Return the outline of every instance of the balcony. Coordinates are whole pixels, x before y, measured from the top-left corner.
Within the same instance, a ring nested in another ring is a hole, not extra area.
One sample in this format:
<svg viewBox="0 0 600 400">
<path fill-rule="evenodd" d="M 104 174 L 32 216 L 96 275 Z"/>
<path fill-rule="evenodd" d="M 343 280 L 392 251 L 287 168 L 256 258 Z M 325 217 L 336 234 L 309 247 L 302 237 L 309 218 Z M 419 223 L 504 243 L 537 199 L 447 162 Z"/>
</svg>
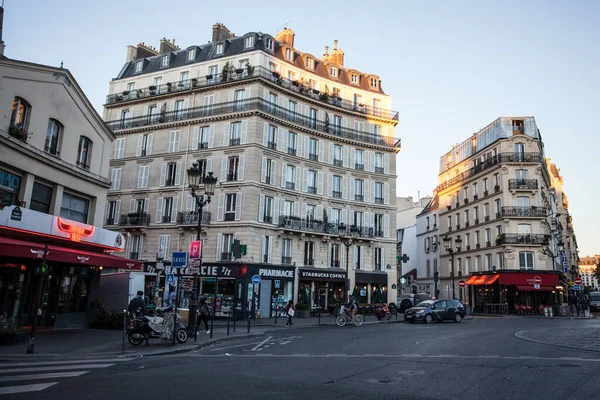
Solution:
<svg viewBox="0 0 600 400">
<path fill-rule="evenodd" d="M 473 197 L 473 199 L 475 202 L 478 198 L 478 196 L 476 193 Z"/>
<path fill-rule="evenodd" d="M 222 252 L 221 255 L 221 260 L 227 261 L 231 261 L 233 260 L 233 256 L 232 252 Z"/>
<path fill-rule="evenodd" d="M 143 116 L 108 121 L 107 125 L 113 130 L 138 128 L 166 123 L 172 123 L 180 121 L 189 121 L 237 112 L 257 110 L 282 119 L 288 119 L 289 111 L 286 109 L 259 97 L 227 102 L 162 113 L 157 117 Z M 294 124 L 308 127 L 321 132 L 351 140 L 394 148 L 401 148 L 401 141 L 392 137 L 376 135 L 371 133 L 344 127 L 337 127 L 334 131 L 328 120 L 311 121 L 308 116 L 296 113 Z"/>
<path fill-rule="evenodd" d="M 464 199 L 464 204 L 468 204 L 469 203 L 469 199 L 467 198 Z"/>
<path fill-rule="evenodd" d="M 198 211 L 187 211 L 185 212 L 178 212 L 177 219 L 177 225 L 190 225 L 197 226 L 198 223 L 199 213 Z M 202 211 L 202 217 L 201 224 L 209 224 L 211 219 L 211 212 L 207 211 Z"/>
<path fill-rule="evenodd" d="M 471 247 L 470 245 L 466 245 L 466 251 L 470 251 Z"/>
<path fill-rule="evenodd" d="M 266 184 L 270 184 L 272 183 L 271 180 L 272 180 L 270 175 L 267 175 L 265 178 L 265 182 Z"/>
<path fill-rule="evenodd" d="M 317 154 L 309 153 L 309 159 L 312 161 L 318 161 L 318 156 Z"/>
<path fill-rule="evenodd" d="M 514 244 L 519 245 L 548 245 L 550 242 L 550 235 L 542 234 L 523 234 L 507 233 L 507 234 L 499 234 L 496 240 L 496 245 L 510 245 Z"/>
<path fill-rule="evenodd" d="M 163 215 L 161 218 L 161 223 L 170 223 L 172 218 L 171 215 Z"/>
<path fill-rule="evenodd" d="M 310 267 L 314 266 L 314 259 L 310 258 L 305 258 L 304 261 L 304 266 L 306 266 Z"/>
<path fill-rule="evenodd" d="M 128 213 L 130 214 L 121 215 L 119 219 L 119 226 L 135 227 L 138 226 L 149 226 L 151 217 L 148 213 Z"/>
<path fill-rule="evenodd" d="M 333 161 L 333 165 L 335 166 L 342 167 L 343 165 L 343 161 L 340 159 L 334 159 Z"/>
<path fill-rule="evenodd" d="M 355 170 L 365 171 L 364 170 L 364 164 L 360 163 L 355 163 Z"/>
<path fill-rule="evenodd" d="M 455 177 L 439 185 L 436 189 L 438 192 L 459 183 L 484 171 L 492 168 L 502 163 L 544 163 L 545 161 L 544 157 L 539 153 L 520 153 L 501 153 L 495 156 L 490 157 L 485 161 L 469 169 Z"/>
<path fill-rule="evenodd" d="M 316 194 L 317 192 L 317 188 L 313 186 L 308 186 L 307 189 L 307 193 L 312 194 Z"/>
<path fill-rule="evenodd" d="M 108 217 L 105 221 L 104 225 L 115 225 L 116 223 L 116 221 L 114 217 Z"/>
<path fill-rule="evenodd" d="M 197 150 L 206 149 L 208 149 L 209 148 L 208 143 L 209 142 L 200 142 L 199 144 L 198 142 Z"/>
<path fill-rule="evenodd" d="M 309 218 L 302 218 L 286 216 L 280 216 L 279 219 L 278 227 L 288 229 L 306 232 L 320 233 L 327 235 L 339 235 L 339 225 L 336 223 L 331 223 Z M 361 226 L 357 227 L 351 227 L 351 230 L 356 237 L 361 238 L 371 238 L 375 237 L 373 228 Z"/>
<path fill-rule="evenodd" d="M 165 186 L 174 186 L 175 184 L 175 179 L 173 178 L 169 178 L 171 179 L 166 179 L 165 182 Z"/>
<path fill-rule="evenodd" d="M 136 260 L 140 259 L 139 258 L 139 252 L 130 252 L 129 255 L 129 259 Z"/>
<path fill-rule="evenodd" d="M 534 190 L 538 189 L 538 181 L 535 179 L 510 179 L 509 182 L 509 189 L 512 190 Z"/>
<path fill-rule="evenodd" d="M 468 221 L 466 221 L 465 224 L 465 228 L 469 227 L 470 226 L 470 222 Z"/>
<path fill-rule="evenodd" d="M 295 190 L 295 183 L 293 182 L 286 182 L 286 189 Z"/>
<path fill-rule="evenodd" d="M 271 149 L 276 150 L 277 146 L 276 142 L 269 141 L 268 144 L 268 148 Z"/>
<path fill-rule="evenodd" d="M 503 206 L 501 213 L 503 217 L 547 217 L 547 210 L 545 207 L 527 206 Z"/>
<path fill-rule="evenodd" d="M 384 168 L 382 167 L 377 167 L 376 165 L 375 169 L 375 173 L 383 174 L 384 172 Z"/>
<path fill-rule="evenodd" d="M 383 198 L 381 197 L 375 197 L 374 200 L 375 200 L 375 204 L 383 204 Z"/>
<path fill-rule="evenodd" d="M 290 265 L 292 262 L 292 257 L 284 256 L 282 256 L 282 260 L 281 263 L 283 264 Z"/>
<path fill-rule="evenodd" d="M 374 236 L 377 237 L 383 237 L 384 235 L 384 234 L 383 230 L 375 230 L 374 232 Z"/>
<path fill-rule="evenodd" d="M 235 221 L 235 212 L 225 212 L 224 217 L 224 221 Z"/>
<path fill-rule="evenodd" d="M 486 241 L 486 247 L 490 247 L 491 246 L 491 242 L 490 241 Z"/>
<path fill-rule="evenodd" d="M 267 223 L 271 223 L 273 222 L 273 218 L 272 216 L 264 215 L 263 218 L 263 222 Z"/>
<path fill-rule="evenodd" d="M 352 112 L 384 118 L 398 121 L 399 115 L 396 111 L 370 107 L 363 104 L 356 104 L 352 101 L 341 99 L 337 97 L 330 96 L 291 80 L 283 78 L 277 73 L 273 73 L 267 68 L 260 66 L 254 66 L 251 74 L 245 69 L 240 73 L 235 72 L 226 76 L 218 75 L 219 76 L 208 75 L 204 77 L 195 78 L 174 83 L 169 83 L 157 86 L 153 85 L 145 88 L 108 95 L 106 99 L 106 105 L 110 105 L 157 96 L 174 94 L 236 81 L 241 81 L 259 78 L 294 92 L 301 96 Z"/>
<path fill-rule="evenodd" d="M 335 198 L 342 198 L 342 192 L 340 191 L 333 191 L 332 193 L 332 197 Z"/>
<path fill-rule="evenodd" d="M 341 262 L 338 260 L 332 260 L 330 265 L 328 266 L 331 268 L 340 268 Z"/>
<path fill-rule="evenodd" d="M 287 154 L 292 155 L 294 155 L 295 156 L 297 152 L 295 148 L 289 147 L 288 146 L 287 153 Z"/>
<path fill-rule="evenodd" d="M 239 146 L 241 143 L 241 139 L 239 138 L 231 138 L 230 141 L 230 146 Z"/>
<path fill-rule="evenodd" d="M 355 194 L 355 201 L 360 201 L 360 202 L 364 201 L 364 195 L 360 194 Z"/>
<path fill-rule="evenodd" d="M 233 181 L 237 181 L 237 173 L 228 173 L 227 176 L 227 181 L 229 182 Z"/>
</svg>

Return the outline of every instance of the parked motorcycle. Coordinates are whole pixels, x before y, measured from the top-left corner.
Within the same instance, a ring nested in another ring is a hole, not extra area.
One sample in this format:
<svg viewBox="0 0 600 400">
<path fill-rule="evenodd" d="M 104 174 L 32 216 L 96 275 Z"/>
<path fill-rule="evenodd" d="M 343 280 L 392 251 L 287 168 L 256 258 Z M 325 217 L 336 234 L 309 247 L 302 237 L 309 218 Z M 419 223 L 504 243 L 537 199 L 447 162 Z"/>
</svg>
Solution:
<svg viewBox="0 0 600 400">
<path fill-rule="evenodd" d="M 160 339 L 163 341 L 168 341 L 172 340 L 175 320 L 177 324 L 176 336 L 175 339 L 180 343 L 186 343 L 188 336 L 185 326 L 180 321 L 180 316 L 174 312 L 173 307 L 168 307 L 157 312 L 157 314 L 162 314 L 162 316 L 151 316 L 138 317 L 132 320 L 131 324 L 126 331 L 129 343 L 135 346 L 142 344 L 144 340 L 155 339 Z"/>
<path fill-rule="evenodd" d="M 391 318 L 391 313 L 388 306 L 385 304 L 383 304 L 379 307 L 375 308 L 374 313 L 378 320 L 383 320 L 381 319 L 390 320 Z"/>
</svg>

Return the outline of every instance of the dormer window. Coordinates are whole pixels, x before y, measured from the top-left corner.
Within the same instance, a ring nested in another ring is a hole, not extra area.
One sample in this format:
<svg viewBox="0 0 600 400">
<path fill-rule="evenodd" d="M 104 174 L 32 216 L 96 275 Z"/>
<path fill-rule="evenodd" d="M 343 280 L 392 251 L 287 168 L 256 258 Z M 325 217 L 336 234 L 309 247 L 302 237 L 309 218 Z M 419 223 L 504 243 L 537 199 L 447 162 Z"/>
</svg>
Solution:
<svg viewBox="0 0 600 400">
<path fill-rule="evenodd" d="M 351 77 L 351 82 L 355 84 L 358 84 L 358 74 L 352 74 Z"/>
<path fill-rule="evenodd" d="M 292 60 L 292 50 L 290 49 L 286 49 L 286 59 L 291 60 Z"/>
<path fill-rule="evenodd" d="M 218 55 L 222 55 L 224 50 L 224 46 L 221 42 L 221 44 L 217 44 L 216 49 L 216 54 Z"/>
<path fill-rule="evenodd" d="M 254 43 L 254 38 L 253 36 L 249 36 L 245 38 L 245 46 L 246 48 L 250 48 L 253 47 Z"/>
<path fill-rule="evenodd" d="M 267 38 L 265 44 L 266 49 L 273 51 L 273 40 L 269 38 Z"/>
<path fill-rule="evenodd" d="M 188 61 L 192 61 L 195 60 L 196 56 L 196 49 L 191 49 L 188 51 L 188 55 L 187 59 Z"/>
<path fill-rule="evenodd" d="M 168 67 L 169 65 L 169 55 L 164 55 L 162 58 L 161 66 L 164 67 Z"/>
<path fill-rule="evenodd" d="M 376 78 L 370 78 L 370 86 L 373 88 L 377 88 L 378 86 L 378 82 Z"/>
<path fill-rule="evenodd" d="M 138 73 L 142 71 L 143 67 L 143 60 L 140 60 L 136 62 L 135 67 L 135 72 Z"/>
<path fill-rule="evenodd" d="M 337 73 L 338 71 L 336 67 L 330 67 L 330 75 L 333 77 L 337 77 Z"/>
<path fill-rule="evenodd" d="M 314 69 L 314 59 L 311 58 L 307 58 L 306 63 L 306 67 L 309 69 Z"/>
</svg>

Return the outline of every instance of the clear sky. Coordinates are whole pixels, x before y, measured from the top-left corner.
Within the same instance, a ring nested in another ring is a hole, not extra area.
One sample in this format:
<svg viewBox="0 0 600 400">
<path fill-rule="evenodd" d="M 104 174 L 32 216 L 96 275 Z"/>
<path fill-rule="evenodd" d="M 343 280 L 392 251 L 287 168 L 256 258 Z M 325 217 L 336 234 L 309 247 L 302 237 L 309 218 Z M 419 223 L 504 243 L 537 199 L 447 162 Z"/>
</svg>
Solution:
<svg viewBox="0 0 600 400">
<path fill-rule="evenodd" d="M 522 0 L 359 1 L 353 0 L 338 1 L 254 2 L 245 0 L 207 1 L 177 0 L 5 0 L 4 38 L 7 57 L 58 66 L 64 61 L 99 112 L 108 91 L 108 81 L 117 75 L 125 62 L 127 45 L 141 42 L 158 47 L 161 37 L 174 38 L 182 48 L 211 41 L 211 25 L 220 21 L 238 36 L 253 30 L 276 34 L 284 25 L 296 31 L 296 48 L 318 56 L 337 39 L 345 54 L 345 66 L 381 75 L 384 90 L 393 97 L 393 108 L 401 113 L 395 134 L 402 139 L 402 150 L 398 157 L 398 196 L 430 195 L 437 182 L 439 156 L 500 116 L 535 116 L 545 143 L 546 154 L 561 169 L 581 255 L 600 253 L 600 246 L 595 237 L 600 218 L 596 202 L 600 200 L 598 140 L 596 118 L 600 109 L 600 1 Z"/>
</svg>

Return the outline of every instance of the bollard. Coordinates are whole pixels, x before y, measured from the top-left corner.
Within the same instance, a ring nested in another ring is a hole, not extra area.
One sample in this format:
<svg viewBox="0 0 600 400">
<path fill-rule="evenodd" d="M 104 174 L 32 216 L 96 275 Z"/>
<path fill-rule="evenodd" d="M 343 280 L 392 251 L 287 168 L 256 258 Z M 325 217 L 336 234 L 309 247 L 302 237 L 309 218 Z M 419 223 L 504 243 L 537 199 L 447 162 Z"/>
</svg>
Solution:
<svg viewBox="0 0 600 400">
<path fill-rule="evenodd" d="M 227 323 L 227 336 L 231 335 L 230 334 L 230 321 L 228 318 Z"/>
<path fill-rule="evenodd" d="M 250 314 L 248 314 L 247 330 L 247 333 L 250 333 Z"/>
<path fill-rule="evenodd" d="M 237 331 L 236 330 L 236 325 L 235 310 L 233 314 L 232 313 L 233 323 L 233 332 Z"/>
<path fill-rule="evenodd" d="M 210 336 L 211 340 L 213 337 L 213 332 L 214 316 L 214 309 L 211 314 Z"/>
<path fill-rule="evenodd" d="M 123 324 L 123 328 L 122 347 L 122 353 L 125 353 L 125 345 L 126 327 L 127 329 L 126 320 L 126 316 L 127 310 L 124 310 Z"/>
<path fill-rule="evenodd" d="M 321 325 L 321 312 L 318 312 L 318 325 Z"/>
<path fill-rule="evenodd" d="M 395 310 L 396 322 L 398 319 L 398 308 L 395 308 Z"/>
<path fill-rule="evenodd" d="M 278 308 L 279 308 L 276 304 L 275 313 L 275 322 L 273 323 L 277 324 L 278 314 Z"/>
</svg>

